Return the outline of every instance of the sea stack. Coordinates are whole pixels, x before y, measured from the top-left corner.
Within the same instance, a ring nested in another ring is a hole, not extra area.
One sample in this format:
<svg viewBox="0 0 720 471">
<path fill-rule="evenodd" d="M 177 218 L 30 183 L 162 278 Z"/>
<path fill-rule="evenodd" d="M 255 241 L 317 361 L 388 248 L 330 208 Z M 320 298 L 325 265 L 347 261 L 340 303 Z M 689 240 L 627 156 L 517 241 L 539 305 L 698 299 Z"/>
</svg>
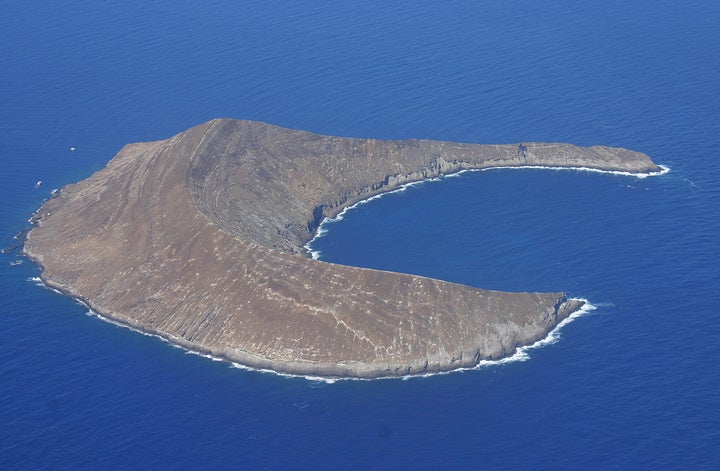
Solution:
<svg viewBox="0 0 720 471">
<path fill-rule="evenodd" d="M 398 188 L 403 184 L 464 170 L 504 166 L 580 167 L 644 174 L 661 170 L 645 154 L 617 148 L 535 143 L 484 145 L 422 140 L 386 141 L 325 136 L 249 121 L 215 119 L 162 141 L 126 145 L 103 169 L 84 181 L 66 186 L 40 208 L 25 242 L 24 252 L 42 266 L 42 279 L 50 286 L 79 299 L 105 317 L 144 332 L 155 334 L 186 348 L 250 366 L 301 375 L 374 378 L 446 371 L 475 365 L 482 359 L 497 359 L 513 354 L 517 347 L 534 343 L 584 304 L 561 293 L 511 293 L 492 291 L 418 276 L 345 266 L 310 259 L 304 247 L 322 220 L 363 199 Z"/>
</svg>

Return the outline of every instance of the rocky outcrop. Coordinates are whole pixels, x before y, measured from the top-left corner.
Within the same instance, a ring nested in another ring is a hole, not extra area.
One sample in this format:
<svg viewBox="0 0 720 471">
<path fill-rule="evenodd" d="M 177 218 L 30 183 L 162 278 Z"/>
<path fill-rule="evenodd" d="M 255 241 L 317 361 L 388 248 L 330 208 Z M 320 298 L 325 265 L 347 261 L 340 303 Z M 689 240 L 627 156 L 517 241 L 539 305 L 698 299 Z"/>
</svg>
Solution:
<svg viewBox="0 0 720 471">
<path fill-rule="evenodd" d="M 41 265 L 46 283 L 83 300 L 102 315 L 188 348 L 251 366 L 298 374 L 367 377 L 390 376 L 449 370 L 511 355 L 518 346 L 534 343 L 583 304 L 560 293 L 501 293 L 417 276 L 338 265 L 309 259 L 302 248 L 324 217 L 332 216 L 360 200 L 396 188 L 406 183 L 471 168 L 533 165 L 592 168 L 640 173 L 659 171 L 646 155 L 628 150 L 603 147 L 582 148 L 566 144 L 477 145 L 435 141 L 384 141 L 323 136 L 253 122 L 224 119 L 210 121 L 163 141 L 128 145 L 103 169 L 84 181 L 66 187 L 39 210 L 26 241 L 24 251 Z"/>
</svg>

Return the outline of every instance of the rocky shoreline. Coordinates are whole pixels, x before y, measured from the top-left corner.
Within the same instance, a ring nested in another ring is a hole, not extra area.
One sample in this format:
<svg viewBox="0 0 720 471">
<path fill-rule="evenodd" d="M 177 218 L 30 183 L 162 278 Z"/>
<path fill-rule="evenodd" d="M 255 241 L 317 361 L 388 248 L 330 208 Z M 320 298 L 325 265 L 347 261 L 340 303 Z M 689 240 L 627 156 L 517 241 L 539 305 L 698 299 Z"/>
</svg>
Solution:
<svg viewBox="0 0 720 471">
<path fill-rule="evenodd" d="M 40 278 L 47 287 L 63 295 L 73 298 L 88 309 L 93 314 L 103 320 L 145 335 L 156 337 L 189 352 L 236 364 L 251 370 L 267 371 L 294 376 L 333 380 L 350 378 L 359 379 L 375 379 L 404 378 L 444 373 L 472 368 L 478 365 L 480 361 L 494 361 L 510 357 L 516 353 L 518 348 L 530 346 L 545 339 L 562 321 L 585 308 L 587 304 L 585 300 L 564 297 L 559 300 L 555 310 L 556 323 L 550 328 L 536 338 L 531 337 L 516 345 L 510 345 L 497 356 L 481 357 L 479 351 L 470 356 L 461 355 L 445 363 L 431 363 L 426 359 L 402 364 L 363 362 L 331 363 L 292 361 L 276 361 L 259 357 L 248 352 L 233 350 L 213 349 L 161 331 L 149 328 L 145 325 L 133 322 L 127 318 L 95 307 L 91 301 L 41 274 Z M 27 257 L 38 265 L 45 272 L 44 266 L 28 252 L 23 252 Z"/>
<path fill-rule="evenodd" d="M 309 376 L 367 378 L 421 374 L 471 367 L 483 360 L 502 358 L 545 337 L 557 324 L 582 307 L 582 300 L 568 300 L 563 293 L 501 293 L 422 277 L 332 264 L 308 259 L 304 247 L 325 217 L 332 217 L 357 202 L 410 183 L 465 170 L 509 166 L 585 167 L 638 174 L 661 171 L 645 154 L 614 148 L 531 143 L 495 146 L 429 141 L 380 141 L 322 136 L 253 122 L 222 119 L 208 122 L 164 141 L 127 145 L 106 167 L 88 179 L 66 187 L 39 210 L 23 251 L 41 266 L 46 284 L 83 302 L 103 317 L 188 349 L 256 368 Z"/>
</svg>

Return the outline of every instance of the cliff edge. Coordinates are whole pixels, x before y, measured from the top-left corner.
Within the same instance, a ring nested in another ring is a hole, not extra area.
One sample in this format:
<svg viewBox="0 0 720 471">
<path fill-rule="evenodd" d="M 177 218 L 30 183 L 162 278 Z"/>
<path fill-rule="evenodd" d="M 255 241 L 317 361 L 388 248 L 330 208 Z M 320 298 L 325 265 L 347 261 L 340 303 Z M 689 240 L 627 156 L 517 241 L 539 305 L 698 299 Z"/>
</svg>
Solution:
<svg viewBox="0 0 720 471">
<path fill-rule="evenodd" d="M 104 168 L 87 179 L 64 188 L 40 208 L 25 242 L 24 252 L 42 266 L 45 283 L 87 303 L 100 314 L 142 331 L 156 334 L 186 348 L 256 367 L 296 374 L 328 376 L 379 377 L 446 371 L 513 354 L 516 348 L 537 341 L 583 304 L 560 293 L 509 293 L 485 290 L 418 276 L 338 265 L 309 259 L 303 247 L 324 217 L 332 216 L 356 202 L 407 183 L 461 170 L 505 166 L 537 166 L 580 167 L 645 174 L 661 170 L 644 154 L 623 149 L 535 143 L 508 145 L 483 145 L 421 140 L 387 141 L 333 137 L 286 129 L 257 122 L 220 119 L 201 124 L 164 141 L 126 145 Z"/>
</svg>

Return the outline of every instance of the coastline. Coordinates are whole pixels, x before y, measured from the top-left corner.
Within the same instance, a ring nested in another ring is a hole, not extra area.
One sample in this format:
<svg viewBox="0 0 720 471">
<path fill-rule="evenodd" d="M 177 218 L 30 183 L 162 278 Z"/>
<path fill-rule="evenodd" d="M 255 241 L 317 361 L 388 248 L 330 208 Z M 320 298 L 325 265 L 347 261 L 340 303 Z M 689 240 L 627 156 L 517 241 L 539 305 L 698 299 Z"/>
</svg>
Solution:
<svg viewBox="0 0 720 471">
<path fill-rule="evenodd" d="M 491 367 L 530 360 L 531 356 L 527 352 L 554 344 L 560 340 L 561 332 L 565 326 L 597 309 L 597 307 L 584 298 L 570 298 L 566 300 L 581 303 L 579 308 L 571 312 L 543 337 L 530 344 L 516 346 L 512 354 L 493 360 L 482 359 L 472 365 L 434 371 L 423 371 L 401 375 L 388 375 L 364 376 L 309 374 L 300 372 L 296 373 L 241 362 L 227 356 L 215 354 L 211 351 L 192 344 L 175 339 L 160 332 L 149 330 L 141 325 L 136 325 L 126 322 L 122 319 L 94 308 L 88 300 L 41 276 L 27 279 L 39 286 L 72 299 L 87 309 L 87 314 L 107 323 L 139 334 L 158 339 L 174 348 L 180 349 L 186 353 L 199 356 L 215 362 L 223 362 L 235 368 L 247 371 L 269 374 L 289 378 L 299 378 L 311 381 L 333 384 L 339 381 L 409 380 L 470 371 L 476 371 Z M 22 254 L 42 268 L 41 264 L 28 253 Z"/>
<path fill-rule="evenodd" d="M 534 169 L 558 171 L 569 171 L 588 172 L 632 177 L 641 179 L 665 175 L 671 171 L 670 167 L 659 164 L 660 172 L 636 173 L 612 170 L 606 170 L 588 167 L 570 167 L 533 165 L 517 166 L 504 166 L 463 169 L 433 177 L 404 183 L 399 186 L 358 201 L 344 208 L 333 217 L 325 217 L 315 230 L 311 239 L 302 246 L 306 253 L 314 260 L 320 260 L 321 253 L 312 249 L 313 242 L 322 237 L 327 233 L 326 225 L 341 221 L 347 212 L 367 203 L 391 194 L 403 192 L 411 187 L 430 182 L 440 181 L 445 178 L 453 178 L 469 172 L 481 172 L 506 169 L 515 170 Z"/>
<path fill-rule="evenodd" d="M 556 315 L 562 319 L 541 337 L 528 344 L 514 346 L 510 352 L 498 358 L 490 359 L 460 360 L 459 365 L 451 364 L 432 366 L 421 362 L 414 364 L 383 364 L 356 362 L 351 364 L 343 363 L 330 363 L 288 362 L 268 360 L 246 352 L 237 352 L 230 353 L 214 351 L 197 344 L 147 327 L 139 323 L 132 323 L 119 316 L 95 306 L 91 301 L 43 275 L 46 269 L 39 259 L 24 249 L 21 253 L 41 268 L 41 276 L 28 279 L 57 293 L 71 298 L 86 308 L 89 314 L 109 323 L 141 334 L 160 339 L 174 347 L 215 361 L 227 362 L 236 368 L 284 376 L 331 383 L 342 380 L 408 379 L 433 376 L 480 369 L 484 367 L 519 361 L 528 360 L 527 351 L 554 343 L 559 339 L 559 333 L 562 327 L 579 317 L 597 308 L 584 298 L 566 298 L 556 306 Z M 396 374 L 384 374 L 379 371 L 389 372 L 394 370 Z M 407 373 L 396 373 L 403 370 Z"/>
<path fill-rule="evenodd" d="M 531 143 L 516 145 L 485 145 L 416 140 L 382 141 L 322 136 L 249 121 L 212 120 L 162 141 L 126 145 L 103 169 L 87 179 L 65 187 L 36 212 L 22 251 L 40 265 L 45 285 L 79 300 L 98 316 L 140 332 L 153 335 L 192 352 L 256 369 L 307 377 L 371 378 L 418 376 L 474 368 L 482 362 L 514 357 L 518 348 L 536 344 L 587 302 L 568 298 L 564 293 L 510 292 L 494 291 L 420 276 L 312 260 L 312 241 L 322 236 L 329 221 L 342 219 L 346 211 L 377 198 L 415 185 L 473 171 L 508 168 L 589 170 L 642 177 L 666 172 L 642 152 L 599 146 L 583 148 L 564 143 Z"/>
<path fill-rule="evenodd" d="M 404 380 L 478 370 L 485 368 L 529 359 L 528 351 L 556 343 L 559 339 L 562 328 L 576 319 L 596 310 L 596 306 L 583 298 L 568 298 L 567 301 L 576 301 L 581 303 L 578 307 L 570 312 L 542 337 L 529 344 L 516 346 L 511 354 L 495 359 L 480 359 L 473 364 L 428 371 L 419 371 L 402 375 L 375 375 L 359 376 L 343 374 L 335 375 L 325 375 L 321 372 L 309 373 L 288 371 L 272 368 L 272 360 L 265 360 L 244 351 L 245 361 L 204 348 L 200 345 L 127 321 L 121 317 L 102 310 L 93 305 L 91 301 L 44 276 L 45 268 L 38 258 L 29 253 L 23 246 L 22 254 L 38 265 L 41 270 L 40 277 L 30 279 L 38 282 L 44 287 L 62 295 L 70 297 L 87 309 L 89 314 L 116 326 L 159 339 L 190 354 L 198 355 L 214 361 L 226 362 L 235 368 L 293 378 L 303 378 L 307 380 L 334 383 L 341 380 L 360 380 L 365 381 L 387 379 L 400 379 Z M 344 208 L 333 218 L 326 217 L 317 228 L 312 239 L 303 246 L 314 260 L 319 260 L 319 253 L 311 249 L 311 244 L 327 232 L 324 225 L 342 220 L 347 212 L 357 207 L 390 194 L 402 192 L 413 186 L 458 176 L 466 172 L 479 172 L 500 169 L 528 169 L 585 171 L 641 178 L 664 175 L 671 170 L 666 166 L 660 165 L 661 171 L 643 174 L 579 167 L 519 166 L 503 166 L 474 169 L 464 169 L 451 173 L 420 180 L 404 183 L 397 188 L 368 197 Z M 308 364 L 309 368 L 323 368 L 320 364 L 314 365 Z M 34 225 L 36 220 L 34 215 L 28 220 Z"/>
</svg>

